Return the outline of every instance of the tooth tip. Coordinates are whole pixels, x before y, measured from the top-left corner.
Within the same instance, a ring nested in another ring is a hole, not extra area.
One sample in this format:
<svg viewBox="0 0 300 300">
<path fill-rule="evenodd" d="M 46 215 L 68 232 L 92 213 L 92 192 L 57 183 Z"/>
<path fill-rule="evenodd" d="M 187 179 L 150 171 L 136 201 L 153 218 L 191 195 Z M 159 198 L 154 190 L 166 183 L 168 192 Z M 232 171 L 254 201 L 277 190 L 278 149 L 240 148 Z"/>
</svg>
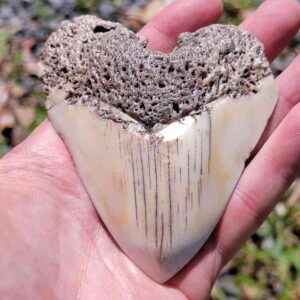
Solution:
<svg viewBox="0 0 300 300">
<path fill-rule="evenodd" d="M 136 249 L 129 253 L 128 254 L 129 257 L 133 257 L 136 264 L 144 273 L 155 281 L 161 283 L 163 283 L 167 281 L 171 278 L 194 256 L 198 249 L 200 245 L 196 244 L 189 247 L 188 245 L 183 249 L 178 251 L 174 250 L 174 252 L 170 253 L 162 253 L 156 249 L 152 251 L 150 250 L 140 250 Z"/>
</svg>

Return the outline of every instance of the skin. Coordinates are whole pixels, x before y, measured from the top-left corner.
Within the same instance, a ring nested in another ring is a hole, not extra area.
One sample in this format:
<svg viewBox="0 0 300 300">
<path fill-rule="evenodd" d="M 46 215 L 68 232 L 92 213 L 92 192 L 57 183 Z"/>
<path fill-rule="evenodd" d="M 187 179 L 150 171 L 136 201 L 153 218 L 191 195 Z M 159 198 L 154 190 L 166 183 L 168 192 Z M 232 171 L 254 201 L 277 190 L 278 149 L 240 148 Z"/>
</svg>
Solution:
<svg viewBox="0 0 300 300">
<path fill-rule="evenodd" d="M 186 267 L 166 284 L 159 284 L 151 280 L 128 259 L 112 239 L 103 225 L 77 175 L 70 156 L 62 141 L 54 130 L 49 121 L 46 121 L 33 132 L 31 136 L 0 160 L 0 299 L 7 299 L 208 299 L 212 286 L 223 267 L 264 220 L 285 191 L 299 174 L 300 158 L 300 55 L 281 76 L 277 77 L 277 84 L 280 90 L 280 100 L 261 140 L 241 178 L 218 226 L 206 244 Z M 219 0 L 210 0 L 209 6 L 206 0 L 181 0 L 171 4 L 139 32 L 150 39 L 149 47 L 156 50 L 171 51 L 176 42 L 176 37 L 180 32 L 191 31 L 214 22 L 219 18 L 223 7 Z M 298 30 L 300 25 L 300 7 L 296 0 L 268 0 L 240 26 L 256 35 L 264 44 L 267 57 L 271 61 L 276 57 Z"/>
</svg>

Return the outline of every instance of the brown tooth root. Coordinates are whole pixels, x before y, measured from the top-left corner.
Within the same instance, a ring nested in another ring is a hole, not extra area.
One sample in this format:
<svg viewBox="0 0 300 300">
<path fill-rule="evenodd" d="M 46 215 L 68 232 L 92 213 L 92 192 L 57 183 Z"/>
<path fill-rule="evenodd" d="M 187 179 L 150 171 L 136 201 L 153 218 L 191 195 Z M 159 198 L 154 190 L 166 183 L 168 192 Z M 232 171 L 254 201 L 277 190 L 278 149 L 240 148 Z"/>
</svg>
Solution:
<svg viewBox="0 0 300 300">
<path fill-rule="evenodd" d="M 84 103 L 101 116 L 105 116 L 119 120 L 107 108 L 99 104 L 99 100 L 120 109 L 125 113 L 152 129 L 156 123 L 168 124 L 203 108 L 203 105 L 219 97 L 227 95 L 236 98 L 256 92 L 258 81 L 270 74 L 268 62 L 264 56 L 263 47 L 253 36 L 237 27 L 217 24 L 202 28 L 193 33 L 184 33 L 179 36 L 177 46 L 172 53 L 163 53 L 146 49 L 145 39 L 123 27 L 122 25 L 101 20 L 95 17 L 85 16 L 63 23 L 56 32 L 51 35 L 42 51 L 41 60 L 46 68 L 41 73 L 44 86 L 61 86 L 67 93 L 66 100 L 69 104 Z M 109 30 L 95 32 L 93 29 L 101 26 Z"/>
</svg>

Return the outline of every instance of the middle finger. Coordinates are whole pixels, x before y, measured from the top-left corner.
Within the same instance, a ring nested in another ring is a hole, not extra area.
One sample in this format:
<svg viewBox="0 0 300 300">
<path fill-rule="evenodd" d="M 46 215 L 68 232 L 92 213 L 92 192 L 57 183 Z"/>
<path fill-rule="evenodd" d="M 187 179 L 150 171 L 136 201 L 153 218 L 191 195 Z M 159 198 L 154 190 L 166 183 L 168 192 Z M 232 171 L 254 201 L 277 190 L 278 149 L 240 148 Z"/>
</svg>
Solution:
<svg viewBox="0 0 300 300">
<path fill-rule="evenodd" d="M 266 56 L 270 62 L 285 48 L 288 43 L 294 36 L 298 30 L 300 25 L 300 6 L 296 0 L 267 0 L 248 18 L 240 24 L 240 27 L 246 30 L 254 35 L 264 44 Z"/>
</svg>

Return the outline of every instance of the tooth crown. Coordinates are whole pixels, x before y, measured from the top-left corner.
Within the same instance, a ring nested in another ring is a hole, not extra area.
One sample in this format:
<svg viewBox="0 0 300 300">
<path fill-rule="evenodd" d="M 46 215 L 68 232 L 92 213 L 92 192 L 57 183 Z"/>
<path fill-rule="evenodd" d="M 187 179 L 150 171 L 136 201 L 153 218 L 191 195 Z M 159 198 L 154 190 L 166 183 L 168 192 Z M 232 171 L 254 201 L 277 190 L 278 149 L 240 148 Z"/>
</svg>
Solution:
<svg viewBox="0 0 300 300">
<path fill-rule="evenodd" d="M 150 276 L 160 282 L 166 281 L 185 265 L 201 247 L 216 225 L 244 167 L 244 163 L 257 142 L 276 103 L 277 95 L 273 78 L 270 76 L 262 81 L 258 93 L 237 101 L 229 98 L 223 98 L 209 104 L 201 114 L 190 121 L 178 124 L 185 129 L 172 139 L 164 142 L 169 135 L 156 134 L 163 137 L 161 141 L 150 142 L 153 134 L 147 135 L 129 131 L 113 121 L 100 119 L 84 105 L 67 105 L 64 100 L 64 93 L 54 92 L 49 99 L 55 99 L 56 103 L 49 111 L 49 116 L 57 131 L 61 133 L 72 154 L 80 176 L 104 222 L 116 240 L 130 257 Z"/>
</svg>

